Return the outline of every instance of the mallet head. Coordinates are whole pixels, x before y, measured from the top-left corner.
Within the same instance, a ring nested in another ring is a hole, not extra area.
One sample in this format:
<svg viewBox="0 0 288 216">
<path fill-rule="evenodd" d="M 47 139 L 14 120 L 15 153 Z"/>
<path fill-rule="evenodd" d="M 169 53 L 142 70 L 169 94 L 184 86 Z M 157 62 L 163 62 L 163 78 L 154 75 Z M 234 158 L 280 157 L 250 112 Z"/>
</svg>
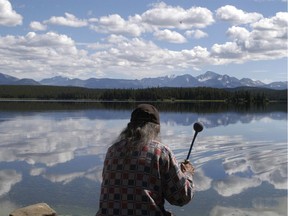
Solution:
<svg viewBox="0 0 288 216">
<path fill-rule="evenodd" d="M 195 124 L 194 122 L 193 128 L 195 131 L 196 132 L 201 132 L 203 130 L 203 126 L 200 122 L 196 122 Z"/>
</svg>

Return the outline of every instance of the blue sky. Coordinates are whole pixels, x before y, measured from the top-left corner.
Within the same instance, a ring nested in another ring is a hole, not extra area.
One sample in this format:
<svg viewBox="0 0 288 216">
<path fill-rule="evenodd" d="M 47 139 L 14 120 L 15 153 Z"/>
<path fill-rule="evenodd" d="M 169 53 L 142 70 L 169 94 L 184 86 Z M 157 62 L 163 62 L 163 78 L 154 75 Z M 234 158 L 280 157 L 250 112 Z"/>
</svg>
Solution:
<svg viewBox="0 0 288 216">
<path fill-rule="evenodd" d="M 287 29 L 288 23 L 287 0 L 180 0 L 158 1 L 144 0 L 140 1 L 132 0 L 31 0 L 0 0 L 0 72 L 20 78 L 32 78 L 36 80 L 56 76 L 85 79 L 93 77 L 104 78 L 140 79 L 146 77 L 153 77 L 188 74 L 195 76 L 202 74 L 209 70 L 221 74 L 226 74 L 240 79 L 245 77 L 269 83 L 275 81 L 287 81 Z"/>
</svg>

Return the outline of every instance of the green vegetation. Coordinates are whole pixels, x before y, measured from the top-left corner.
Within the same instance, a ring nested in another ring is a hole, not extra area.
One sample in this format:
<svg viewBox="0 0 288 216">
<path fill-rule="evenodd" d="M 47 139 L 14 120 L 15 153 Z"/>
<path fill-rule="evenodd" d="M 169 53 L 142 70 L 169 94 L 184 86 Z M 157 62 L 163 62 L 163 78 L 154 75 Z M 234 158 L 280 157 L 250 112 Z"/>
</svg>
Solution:
<svg viewBox="0 0 288 216">
<path fill-rule="evenodd" d="M 0 98 L 5 99 L 25 99 L 48 100 L 86 100 L 109 101 L 220 101 L 230 103 L 239 104 L 262 103 L 266 103 L 270 101 L 287 101 L 287 90 L 276 90 L 260 88 L 246 88 L 224 89 L 209 88 L 205 87 L 189 88 L 160 88 L 132 89 L 92 89 L 76 87 L 45 86 L 26 86 L 2 85 L 0 88 Z"/>
</svg>

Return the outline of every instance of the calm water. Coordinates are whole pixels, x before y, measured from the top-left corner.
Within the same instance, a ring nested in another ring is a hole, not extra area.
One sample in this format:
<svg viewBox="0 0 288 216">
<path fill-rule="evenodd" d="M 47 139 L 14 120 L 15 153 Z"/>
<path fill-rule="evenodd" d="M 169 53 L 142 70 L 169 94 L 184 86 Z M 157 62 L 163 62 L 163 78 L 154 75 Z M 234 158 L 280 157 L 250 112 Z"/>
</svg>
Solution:
<svg viewBox="0 0 288 216">
<path fill-rule="evenodd" d="M 61 215 L 70 215 L 93 216 L 97 210 L 103 160 L 108 147 L 129 121 L 130 113 L 136 104 L 116 103 L 80 103 L 0 102 L 0 216 L 6 215 L 16 208 L 40 202 L 46 202 Z M 165 206 L 179 216 L 222 216 L 226 215 L 269 216 L 287 215 L 287 109 L 286 104 L 273 104 L 266 107 L 243 108 L 239 107 L 235 108 L 220 104 L 154 104 L 160 110 L 161 124 L 161 138 L 163 142 L 170 146 L 179 161 L 185 160 L 193 135 L 193 123 L 201 120 L 205 128 L 197 137 L 190 159 L 196 168 L 195 181 L 197 190 L 194 200 L 189 204 L 183 207 Z"/>
</svg>

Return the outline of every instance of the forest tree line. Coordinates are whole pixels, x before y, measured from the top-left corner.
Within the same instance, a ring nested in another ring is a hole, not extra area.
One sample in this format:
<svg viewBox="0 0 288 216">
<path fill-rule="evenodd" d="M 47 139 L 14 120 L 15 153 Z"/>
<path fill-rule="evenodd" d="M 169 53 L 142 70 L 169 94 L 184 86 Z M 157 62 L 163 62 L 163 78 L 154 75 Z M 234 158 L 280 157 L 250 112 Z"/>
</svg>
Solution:
<svg viewBox="0 0 288 216">
<path fill-rule="evenodd" d="M 230 103 L 265 103 L 271 101 L 287 101 L 287 90 L 276 90 L 261 88 L 245 88 L 221 89 L 204 87 L 186 88 L 160 88 L 162 87 L 139 89 L 93 89 L 78 87 L 48 86 L 26 86 L 4 85 L 0 85 L 0 98 L 5 99 L 26 99 L 49 100 L 88 100 L 111 101 L 163 101 L 167 100 L 174 101 L 197 101 L 201 100 L 214 101 L 224 101 Z"/>
</svg>

